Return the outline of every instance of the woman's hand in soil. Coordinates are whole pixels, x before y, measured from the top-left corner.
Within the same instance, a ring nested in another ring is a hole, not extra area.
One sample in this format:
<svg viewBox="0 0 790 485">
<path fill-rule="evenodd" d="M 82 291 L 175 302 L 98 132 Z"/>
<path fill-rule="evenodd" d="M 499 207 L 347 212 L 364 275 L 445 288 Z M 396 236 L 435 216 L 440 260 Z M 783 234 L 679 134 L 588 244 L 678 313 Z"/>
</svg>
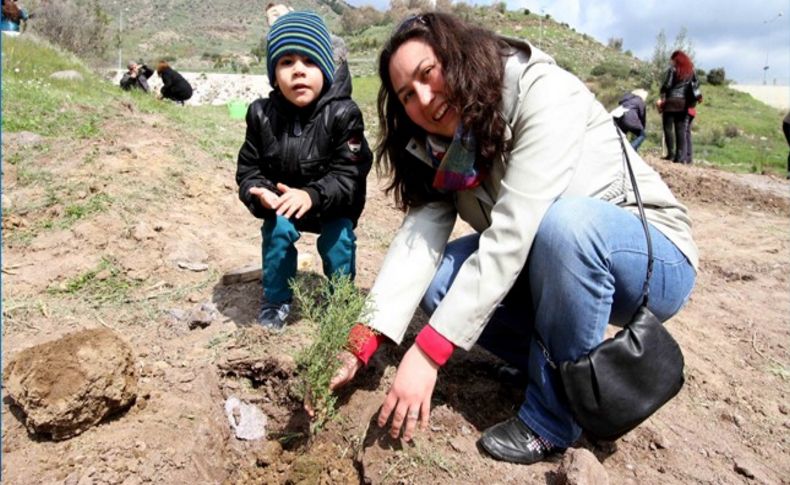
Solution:
<svg viewBox="0 0 790 485">
<path fill-rule="evenodd" d="M 290 219 L 293 215 L 296 219 L 300 219 L 312 206 L 312 201 L 309 195 L 306 191 L 300 189 L 292 188 L 282 183 L 278 183 L 277 188 L 282 194 L 277 202 L 273 207 L 279 215 Z"/>
<path fill-rule="evenodd" d="M 261 187 L 253 187 L 249 189 L 249 193 L 254 196 L 258 197 L 262 206 L 267 209 L 273 209 L 278 200 L 278 195 L 271 191 L 265 188 Z"/>
<path fill-rule="evenodd" d="M 357 372 L 362 367 L 362 363 L 353 353 L 343 350 L 336 356 L 340 362 L 340 366 L 332 378 L 329 385 L 330 390 L 334 391 L 339 388 L 344 386 L 351 382 Z M 310 417 L 313 417 L 315 414 L 310 397 L 310 393 L 308 393 L 304 405 L 304 409 Z"/>
<path fill-rule="evenodd" d="M 416 426 L 419 419 L 420 430 L 426 430 L 429 421 L 431 397 L 437 379 L 438 365 L 423 352 L 415 343 L 405 354 L 399 366 L 392 386 L 379 413 L 378 426 L 384 427 L 392 414 L 390 436 L 397 439 L 403 427 L 403 438 L 407 441 L 411 440 Z"/>
<path fill-rule="evenodd" d="M 334 391 L 337 389 L 346 385 L 353 380 L 356 373 L 362 366 L 362 362 L 355 355 L 345 349 L 337 355 L 337 359 L 341 362 L 340 368 L 336 372 L 330 382 L 330 390 Z"/>
</svg>

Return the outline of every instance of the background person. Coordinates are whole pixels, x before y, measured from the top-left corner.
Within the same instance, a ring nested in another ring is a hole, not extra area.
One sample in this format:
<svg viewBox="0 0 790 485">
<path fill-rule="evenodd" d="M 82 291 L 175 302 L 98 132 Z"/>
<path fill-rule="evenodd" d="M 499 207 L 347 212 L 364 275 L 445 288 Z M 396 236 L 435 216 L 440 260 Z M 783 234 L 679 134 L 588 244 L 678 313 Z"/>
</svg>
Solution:
<svg viewBox="0 0 790 485">
<path fill-rule="evenodd" d="M 154 73 L 154 71 L 144 64 L 139 64 L 133 61 L 130 61 L 127 66 L 127 71 L 122 77 L 119 83 L 122 89 L 126 91 L 129 91 L 133 89 L 140 89 L 146 92 L 150 91 L 148 80 Z"/>
<path fill-rule="evenodd" d="M 634 150 L 638 150 L 646 137 L 646 107 L 645 102 L 648 94 L 646 90 L 642 89 L 635 89 L 633 92 L 627 93 L 619 100 L 618 105 L 611 113 L 619 128 L 626 134 L 634 134 L 634 139 L 630 142 Z"/>
<path fill-rule="evenodd" d="M 330 387 L 346 385 L 386 338 L 400 344 L 418 303 L 431 317 L 401 361 L 377 420 L 380 427 L 389 424 L 390 436 L 410 440 L 418 424 L 426 429 L 439 366 L 446 364 L 456 346 L 468 350 L 477 343 L 528 374 L 527 392 L 517 415 L 484 431 L 479 443 L 493 458 L 520 463 L 535 463 L 570 446 L 582 433 L 561 393 L 559 378 L 538 346 L 534 333 L 539 333 L 553 362 L 572 361 L 588 353 L 602 341 L 607 323 L 627 324 L 640 304 L 647 263 L 646 242 L 623 159 L 623 148 L 628 152 L 639 186 L 652 236 L 655 265 L 650 284 L 650 309 L 664 322 L 685 305 L 694 284 L 698 257 L 686 208 L 677 201 L 659 175 L 622 141 L 610 116 L 583 83 L 529 43 L 501 37 L 444 13 L 428 13 L 406 19 L 384 45 L 379 61 L 380 88 L 378 105 L 381 136 L 378 150 L 380 168 L 391 176 L 388 188 L 406 214 L 370 292 L 372 314 L 352 329 L 348 342 L 349 351 L 339 354 L 342 365 Z M 457 215 L 470 224 L 477 233 L 448 242 Z"/>
<path fill-rule="evenodd" d="M 302 231 L 318 233 L 317 248 L 323 262 L 324 274 L 329 277 L 339 273 L 355 276 L 356 237 L 353 231 L 365 205 L 366 179 L 372 164 L 372 154 L 365 139 L 362 113 L 351 97 L 351 79 L 347 64 L 343 63 L 335 71 L 329 33 L 321 17 L 311 12 L 290 12 L 276 19 L 267 37 L 267 71 L 273 90 L 267 99 L 258 99 L 248 108 L 245 141 L 239 153 L 236 177 L 240 198 L 254 216 L 262 219 L 263 301 L 257 322 L 271 329 L 282 329 L 289 314 L 293 294 L 287 282 L 297 274 L 297 250 L 295 245 Z"/>
<path fill-rule="evenodd" d="M 192 96 L 193 92 L 193 88 L 183 76 L 171 67 L 167 61 L 161 60 L 157 66 L 156 71 L 162 80 L 163 84 L 159 95 L 163 98 L 172 100 L 182 104 Z"/>
<path fill-rule="evenodd" d="M 784 118 L 782 126 L 783 132 L 789 147 L 790 147 L 790 110 Z M 787 179 L 790 179 L 790 152 L 788 153 L 787 172 Z"/>
<path fill-rule="evenodd" d="M 671 65 L 668 69 L 660 89 L 661 97 L 658 105 L 662 114 L 662 122 L 667 152 L 665 159 L 678 163 L 690 163 L 688 143 L 690 139 L 690 121 L 688 109 L 702 99 L 701 93 L 698 98 L 694 96 L 694 87 L 698 85 L 692 61 L 684 52 L 677 50 L 672 53 L 670 57 Z"/>
<path fill-rule="evenodd" d="M 1 31 L 9 35 L 16 35 L 25 30 L 26 22 L 29 17 L 26 11 L 17 4 L 16 0 L 2 0 L 2 10 L 0 10 L 0 31 Z"/>
</svg>

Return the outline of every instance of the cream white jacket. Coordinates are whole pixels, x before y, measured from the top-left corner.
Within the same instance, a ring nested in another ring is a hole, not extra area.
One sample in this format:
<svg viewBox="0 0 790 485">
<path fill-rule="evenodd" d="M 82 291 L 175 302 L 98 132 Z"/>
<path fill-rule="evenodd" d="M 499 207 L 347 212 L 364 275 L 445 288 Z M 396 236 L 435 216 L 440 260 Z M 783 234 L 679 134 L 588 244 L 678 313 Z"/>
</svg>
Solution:
<svg viewBox="0 0 790 485">
<path fill-rule="evenodd" d="M 430 319 L 430 326 L 456 345 L 468 350 L 473 346 L 494 311 L 510 289 L 524 266 L 540 222 L 549 206 L 560 197 L 585 196 L 609 201 L 638 214 L 616 129 L 609 114 L 579 79 L 557 66 L 548 55 L 522 41 L 507 39 L 515 51 L 506 60 L 502 110 L 512 137 L 512 150 L 494 166 L 483 184 L 475 189 L 454 193 L 452 202 L 435 202 L 409 210 L 391 245 L 370 294 L 370 311 L 364 322 L 399 344 L 415 311 L 434 275 L 458 215 L 481 234 L 479 248 L 462 266 L 452 286 Z M 625 142 L 649 222 L 669 238 L 697 269 L 698 252 L 691 235 L 691 223 L 685 207 L 678 202 L 657 173 L 642 160 L 629 144 Z M 412 140 L 406 150 L 430 164 L 423 144 Z"/>
</svg>

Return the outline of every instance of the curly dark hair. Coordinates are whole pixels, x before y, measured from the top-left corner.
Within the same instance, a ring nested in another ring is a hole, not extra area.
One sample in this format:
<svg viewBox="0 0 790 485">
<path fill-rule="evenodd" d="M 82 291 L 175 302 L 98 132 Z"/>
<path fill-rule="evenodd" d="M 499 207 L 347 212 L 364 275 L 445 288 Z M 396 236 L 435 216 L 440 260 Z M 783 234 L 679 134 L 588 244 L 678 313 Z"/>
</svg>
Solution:
<svg viewBox="0 0 790 485">
<path fill-rule="evenodd" d="M 428 43 L 441 63 L 446 87 L 446 94 L 449 104 L 459 112 L 462 125 L 474 134 L 478 163 L 485 169 L 490 168 L 494 161 L 508 151 L 509 146 L 506 134 L 506 122 L 499 110 L 501 106 L 504 69 L 503 57 L 511 52 L 510 47 L 493 32 L 468 24 L 449 14 L 432 12 L 410 17 L 401 23 L 385 44 L 379 58 L 379 74 L 381 81 L 377 104 L 380 131 L 377 149 L 377 172 L 388 174 L 391 178 L 385 192 L 393 192 L 397 206 L 403 210 L 435 200 L 441 196 L 432 188 L 433 170 L 425 164 L 403 153 L 410 139 L 425 140 L 425 131 L 410 120 L 393 87 L 389 72 L 390 60 L 399 47 L 409 40 L 418 39 Z"/>
</svg>

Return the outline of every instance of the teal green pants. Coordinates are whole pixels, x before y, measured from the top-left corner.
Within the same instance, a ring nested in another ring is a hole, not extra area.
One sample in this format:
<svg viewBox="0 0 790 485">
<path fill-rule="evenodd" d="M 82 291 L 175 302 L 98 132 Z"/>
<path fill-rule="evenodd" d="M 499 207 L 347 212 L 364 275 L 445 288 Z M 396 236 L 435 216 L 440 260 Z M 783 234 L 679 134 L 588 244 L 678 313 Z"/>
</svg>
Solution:
<svg viewBox="0 0 790 485">
<path fill-rule="evenodd" d="M 262 238 L 262 283 L 265 300 L 274 304 L 289 301 L 293 297 L 288 281 L 296 275 L 298 254 L 295 244 L 301 235 L 290 220 L 278 215 L 275 219 L 265 220 L 261 228 Z M 322 222 L 317 248 L 323 264 L 323 272 L 329 278 L 337 273 L 349 275 L 353 281 L 355 274 L 355 264 L 356 242 L 352 221 L 346 217 Z"/>
</svg>

